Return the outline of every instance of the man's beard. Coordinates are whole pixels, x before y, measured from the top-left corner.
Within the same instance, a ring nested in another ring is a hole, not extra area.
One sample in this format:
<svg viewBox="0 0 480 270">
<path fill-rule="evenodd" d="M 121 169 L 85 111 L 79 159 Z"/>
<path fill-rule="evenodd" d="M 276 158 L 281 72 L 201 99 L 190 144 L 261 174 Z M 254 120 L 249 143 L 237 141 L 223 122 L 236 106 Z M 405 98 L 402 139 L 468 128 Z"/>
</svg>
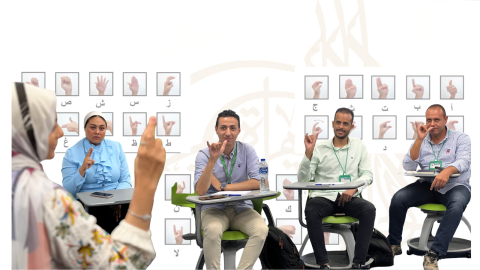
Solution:
<svg viewBox="0 0 480 270">
<path fill-rule="evenodd" d="M 346 134 L 342 137 L 338 136 L 336 132 L 335 134 L 335 138 L 336 137 L 340 139 L 344 139 L 349 135 L 350 131 L 346 132 L 346 130 L 344 134 Z"/>
</svg>

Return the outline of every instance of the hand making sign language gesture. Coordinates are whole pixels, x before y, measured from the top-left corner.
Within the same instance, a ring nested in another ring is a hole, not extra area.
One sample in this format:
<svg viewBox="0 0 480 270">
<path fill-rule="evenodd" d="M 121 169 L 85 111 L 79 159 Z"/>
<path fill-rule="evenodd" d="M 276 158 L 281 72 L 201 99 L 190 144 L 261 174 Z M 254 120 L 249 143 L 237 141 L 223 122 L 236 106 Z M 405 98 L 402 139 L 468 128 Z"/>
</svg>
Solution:
<svg viewBox="0 0 480 270">
<path fill-rule="evenodd" d="M 413 87 L 412 92 L 415 93 L 415 99 L 422 99 L 423 97 L 424 91 L 424 87 L 422 85 L 416 84 L 415 85 L 415 81 L 412 77 L 412 83 Z"/>
<path fill-rule="evenodd" d="M 377 90 L 379 93 L 379 99 L 386 99 L 386 98 L 388 94 L 388 85 L 384 83 L 382 84 L 381 78 L 379 76 L 376 80 L 377 86 Z"/>
<path fill-rule="evenodd" d="M 131 116 L 129 116 L 130 122 L 130 126 L 132 131 L 132 135 L 137 135 L 137 133 L 138 125 L 141 124 L 141 123 L 137 121 L 133 122 Z"/>
<path fill-rule="evenodd" d="M 81 167 L 79 168 L 79 172 L 82 177 L 86 176 L 85 175 L 86 170 L 88 170 L 95 162 L 95 160 L 91 159 L 91 156 L 93 151 L 93 147 L 91 147 L 88 151 Z"/>
<path fill-rule="evenodd" d="M 97 91 L 98 89 L 99 95 L 104 95 L 106 90 L 107 85 L 109 81 L 106 77 L 104 79 L 103 74 L 99 80 L 99 78 L 97 75 L 97 82 L 95 82 L 96 86 Z"/>
<path fill-rule="evenodd" d="M 450 95 L 449 99 L 455 99 L 455 95 L 457 94 L 457 88 L 452 84 L 452 80 L 450 80 L 449 83 L 450 84 L 446 87 L 448 92 L 450 93 Z"/>
<path fill-rule="evenodd" d="M 382 123 L 381 123 L 379 127 L 379 134 L 378 138 L 381 139 L 383 139 L 385 134 L 386 133 L 388 129 L 392 128 L 392 126 L 387 124 L 391 122 L 392 121 L 386 121 Z"/>
<path fill-rule="evenodd" d="M 26 82 L 27 84 L 31 84 L 37 87 L 39 87 L 39 82 L 37 78 L 31 78 L 31 81 L 30 82 Z"/>
<path fill-rule="evenodd" d="M 316 135 L 308 135 L 308 132 L 305 136 L 304 142 L 306 150 L 305 153 L 308 159 L 311 160 L 313 153 L 317 140 L 319 133 L 316 133 Z"/>
<path fill-rule="evenodd" d="M 69 117 L 70 123 L 65 124 L 60 127 L 63 128 L 67 128 L 67 131 L 70 132 L 76 132 L 78 134 L 79 132 L 78 127 L 78 123 L 72 120 L 71 116 L 70 119 Z"/>
<path fill-rule="evenodd" d="M 165 117 L 162 115 L 163 122 L 163 126 L 165 130 L 165 135 L 170 135 L 174 124 L 175 124 L 175 121 L 165 121 Z"/>
<path fill-rule="evenodd" d="M 175 225 L 173 225 L 174 235 L 175 240 L 176 244 L 182 244 L 183 242 L 183 226 L 181 226 L 181 229 L 177 231 Z"/>
<path fill-rule="evenodd" d="M 312 84 L 312 88 L 314 92 L 314 94 L 313 98 L 316 99 L 320 98 L 320 89 L 322 86 L 322 81 L 316 81 Z"/>
<path fill-rule="evenodd" d="M 353 84 L 351 79 L 347 79 L 345 82 L 346 98 L 354 98 L 356 94 L 357 88 L 356 90 L 356 85 Z"/>
<path fill-rule="evenodd" d="M 65 91 L 65 95 L 72 95 L 72 85 L 71 78 L 67 76 L 62 76 L 61 79 L 61 86 L 64 91 Z"/>
<path fill-rule="evenodd" d="M 130 83 L 127 83 L 129 86 L 130 91 L 131 89 L 132 95 L 137 95 L 139 90 L 139 86 L 137 78 L 134 76 L 132 76 L 131 81 Z"/>
<path fill-rule="evenodd" d="M 172 80 L 176 77 L 173 76 L 169 76 L 164 83 L 164 88 L 163 95 L 169 95 L 169 93 L 171 89 L 173 86 L 173 82 L 170 80 Z"/>
</svg>

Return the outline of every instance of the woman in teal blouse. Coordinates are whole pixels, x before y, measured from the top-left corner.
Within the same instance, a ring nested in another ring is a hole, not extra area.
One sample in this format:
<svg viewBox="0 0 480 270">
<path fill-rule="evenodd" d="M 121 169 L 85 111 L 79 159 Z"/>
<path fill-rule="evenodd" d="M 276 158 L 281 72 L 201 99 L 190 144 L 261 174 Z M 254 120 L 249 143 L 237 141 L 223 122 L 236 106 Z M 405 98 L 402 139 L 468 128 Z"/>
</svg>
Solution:
<svg viewBox="0 0 480 270">
<path fill-rule="evenodd" d="M 86 115 L 84 121 L 84 128 L 86 137 L 67 150 L 63 162 L 62 167 L 63 185 L 66 190 L 76 197 L 77 192 L 105 191 L 116 189 L 132 188 L 131 181 L 128 165 L 120 143 L 111 140 L 105 139 L 105 133 L 107 129 L 107 121 L 102 113 L 94 111 Z M 90 213 L 97 217 L 98 224 L 106 222 L 110 224 L 101 225 L 106 231 L 113 230 L 121 219 L 125 216 L 128 206 L 122 207 L 120 205 L 113 207 L 94 207 L 90 209 Z M 106 212 L 114 212 L 111 214 L 106 214 Z"/>
</svg>

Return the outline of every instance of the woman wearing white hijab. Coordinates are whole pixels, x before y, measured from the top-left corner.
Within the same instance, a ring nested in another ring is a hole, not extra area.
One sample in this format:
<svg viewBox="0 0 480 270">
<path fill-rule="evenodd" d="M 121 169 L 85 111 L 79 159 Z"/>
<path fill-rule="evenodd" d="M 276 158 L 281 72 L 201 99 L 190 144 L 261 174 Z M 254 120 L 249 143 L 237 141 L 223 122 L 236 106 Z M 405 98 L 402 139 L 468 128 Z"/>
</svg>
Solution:
<svg viewBox="0 0 480 270">
<path fill-rule="evenodd" d="M 68 149 L 64 157 L 62 165 L 63 187 L 70 193 L 76 197 L 76 194 L 82 192 L 105 191 L 117 189 L 132 188 L 130 174 L 125 154 L 120 143 L 105 138 L 108 123 L 102 113 L 97 111 L 92 111 L 85 116 L 84 123 L 85 138 L 79 141 L 74 145 Z M 110 233 L 118 226 L 118 222 L 126 216 L 128 204 L 122 205 L 94 207 L 90 208 L 90 214 L 97 218 L 97 223 L 105 230 Z"/>
<path fill-rule="evenodd" d="M 145 268 L 151 263 L 155 256 L 149 228 L 154 195 L 165 164 L 165 152 L 161 140 L 154 138 L 156 119 L 152 116 L 142 137 L 135 163 L 136 186 L 127 216 L 114 231 L 112 235 L 108 235 L 103 229 L 96 224 L 96 219 L 85 212 L 81 204 L 60 186 L 49 180 L 40 163 L 43 159 L 51 159 L 55 156 L 54 152 L 58 139 L 64 135 L 56 120 L 56 98 L 54 92 L 23 83 L 14 83 L 12 89 L 12 269 L 84 268 L 105 269 Z"/>
</svg>

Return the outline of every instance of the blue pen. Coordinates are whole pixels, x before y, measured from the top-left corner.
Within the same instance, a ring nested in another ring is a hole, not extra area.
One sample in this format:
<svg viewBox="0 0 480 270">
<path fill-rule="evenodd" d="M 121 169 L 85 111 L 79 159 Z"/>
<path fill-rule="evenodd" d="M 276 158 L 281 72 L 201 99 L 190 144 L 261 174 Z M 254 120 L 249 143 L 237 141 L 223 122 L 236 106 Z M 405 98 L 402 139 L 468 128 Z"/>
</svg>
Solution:
<svg viewBox="0 0 480 270">
<path fill-rule="evenodd" d="M 241 196 L 241 194 L 229 194 L 226 196 Z"/>
<path fill-rule="evenodd" d="M 334 184 L 324 184 L 318 183 L 320 184 L 314 184 L 317 185 L 336 185 Z"/>
</svg>

